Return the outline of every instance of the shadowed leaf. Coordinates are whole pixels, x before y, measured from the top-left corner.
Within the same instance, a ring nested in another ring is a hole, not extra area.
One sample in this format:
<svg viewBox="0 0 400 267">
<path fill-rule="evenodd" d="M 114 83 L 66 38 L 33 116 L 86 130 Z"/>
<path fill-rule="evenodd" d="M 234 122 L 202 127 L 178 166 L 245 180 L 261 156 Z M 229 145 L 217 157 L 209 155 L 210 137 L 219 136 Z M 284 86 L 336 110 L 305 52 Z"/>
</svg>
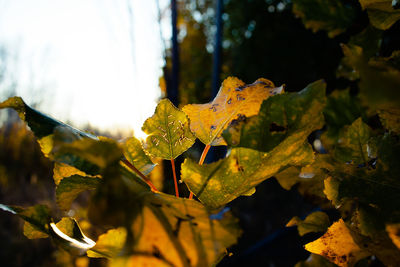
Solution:
<svg viewBox="0 0 400 267">
<path fill-rule="evenodd" d="M 330 224 L 329 218 L 327 214 L 323 212 L 317 211 L 318 212 L 314 212 L 309 215 L 303 220 L 296 216 L 289 221 L 286 226 L 288 227 L 297 225 L 297 228 L 300 236 L 302 236 L 308 233 L 315 232 L 324 232 L 329 228 Z"/>
<path fill-rule="evenodd" d="M 344 162 L 348 162 L 352 161 L 357 164 L 363 163 L 366 164 L 372 158 L 377 157 L 371 153 L 373 149 L 368 143 L 371 137 L 372 133 L 370 128 L 363 122 L 361 118 L 357 118 L 349 127 L 345 128 L 343 135 L 339 135 L 339 143 L 335 149 L 335 157 L 340 160 Z"/>
<path fill-rule="evenodd" d="M 363 10 L 367 9 L 368 16 L 372 25 L 377 28 L 382 30 L 386 30 L 390 28 L 396 21 L 400 19 L 400 9 L 394 9 L 391 3 L 395 1 L 389 0 L 359 0 L 360 3 Z"/>
<path fill-rule="evenodd" d="M 330 262 L 323 257 L 319 255 L 315 254 L 310 254 L 310 256 L 304 261 L 299 262 L 294 266 L 297 267 L 335 267 L 336 265 Z"/>
<path fill-rule="evenodd" d="M 325 1 L 321 0 L 293 0 L 293 12 L 296 16 L 301 18 L 306 28 L 311 29 L 314 33 L 320 30 L 326 30 L 330 39 L 344 32 L 352 24 L 355 17 L 355 10 L 350 6 L 345 4 L 338 0 Z"/>
<path fill-rule="evenodd" d="M 74 176 L 67 177 L 61 180 L 56 189 L 56 200 L 59 207 L 64 210 L 68 210 L 70 208 L 71 204 L 76 197 L 82 192 L 88 190 L 95 190 L 100 183 L 101 179 L 99 178 L 85 177 L 77 175 L 72 175 Z"/>
<path fill-rule="evenodd" d="M 48 225 L 50 221 L 50 212 L 48 207 L 43 205 L 38 205 L 26 208 L 15 206 L 11 206 L 0 204 L 0 209 L 11 213 L 17 215 L 22 218 L 25 222 L 24 229 L 24 235 L 31 239 L 48 237 L 49 232 Z"/>
<path fill-rule="evenodd" d="M 273 96 L 264 101 L 257 116 L 251 117 L 244 121 L 234 123 L 224 132 L 223 136 L 229 145 L 235 147 L 245 147 L 267 152 L 274 148 L 285 139 L 294 134 L 303 134 L 304 141 L 308 136 L 312 132 L 323 127 L 324 121 L 322 111 L 325 104 L 325 90 L 326 84 L 321 80 L 308 85 L 308 86 L 298 93 L 289 93 Z"/>
</svg>

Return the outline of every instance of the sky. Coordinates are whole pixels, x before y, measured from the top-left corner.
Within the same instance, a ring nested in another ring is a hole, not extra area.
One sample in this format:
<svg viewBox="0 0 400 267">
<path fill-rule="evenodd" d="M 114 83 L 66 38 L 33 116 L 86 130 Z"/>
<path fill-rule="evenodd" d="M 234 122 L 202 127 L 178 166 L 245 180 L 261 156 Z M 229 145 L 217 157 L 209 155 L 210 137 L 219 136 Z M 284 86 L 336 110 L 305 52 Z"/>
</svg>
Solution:
<svg viewBox="0 0 400 267">
<path fill-rule="evenodd" d="M 132 133 L 139 134 L 143 121 L 154 113 L 155 106 L 160 97 L 158 81 L 162 73 L 163 60 L 162 55 L 162 42 L 158 20 L 157 0 L 0 0 L 0 43 L 11 56 L 8 62 L 10 72 L 18 83 L 15 93 L 24 98 L 28 104 L 38 103 L 38 109 L 62 121 L 68 121 L 76 127 L 83 127 L 88 123 L 95 127 L 113 132 L 122 131 L 126 134 Z M 170 34 L 169 27 L 163 26 L 162 33 L 165 39 Z M 167 5 L 167 1 L 160 1 L 161 9 Z M 0 93 L 1 102 L 6 97 Z"/>
</svg>

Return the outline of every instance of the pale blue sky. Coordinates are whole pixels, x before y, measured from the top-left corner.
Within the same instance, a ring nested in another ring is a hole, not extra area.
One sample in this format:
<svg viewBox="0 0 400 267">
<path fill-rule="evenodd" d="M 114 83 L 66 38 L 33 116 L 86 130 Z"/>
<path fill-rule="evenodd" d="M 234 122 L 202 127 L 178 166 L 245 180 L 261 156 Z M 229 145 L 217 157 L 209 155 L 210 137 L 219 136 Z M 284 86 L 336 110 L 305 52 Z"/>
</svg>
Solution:
<svg viewBox="0 0 400 267">
<path fill-rule="evenodd" d="M 157 19 L 158 11 L 155 0 L 133 0 L 129 2 L 132 10 L 132 17 L 129 16 L 128 0 L 0 0 L 0 44 L 6 45 L 8 51 L 17 58 L 9 66 L 14 68 L 14 72 L 19 84 L 17 94 L 22 96 L 29 103 L 41 100 L 40 110 L 62 120 L 70 120 L 78 127 L 88 122 L 94 126 L 109 130 L 125 129 L 138 131 L 146 118 L 152 115 L 159 96 L 158 79 L 162 73 L 161 68 L 163 64 L 160 31 Z M 163 30 L 164 36 L 168 38 L 169 28 L 164 26 Z M 160 1 L 163 9 L 169 1 Z M 165 25 L 169 22 L 169 18 L 165 18 Z M 130 18 L 134 19 L 130 25 Z"/>
</svg>

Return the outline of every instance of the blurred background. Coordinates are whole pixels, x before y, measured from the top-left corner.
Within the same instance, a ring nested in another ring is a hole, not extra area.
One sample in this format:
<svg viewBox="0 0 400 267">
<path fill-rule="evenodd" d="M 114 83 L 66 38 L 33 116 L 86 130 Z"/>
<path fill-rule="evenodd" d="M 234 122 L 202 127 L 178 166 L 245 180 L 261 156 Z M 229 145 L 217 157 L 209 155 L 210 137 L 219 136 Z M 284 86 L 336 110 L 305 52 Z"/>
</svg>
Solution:
<svg viewBox="0 0 400 267">
<path fill-rule="evenodd" d="M 352 88 L 352 82 L 335 76 L 342 56 L 340 44 L 349 42 L 352 36 L 361 32 L 369 23 L 367 14 L 356 0 L 339 1 L 347 11 L 341 15 L 345 25 L 339 33 L 307 29 L 293 8 L 292 0 L 43 0 L 0 0 L 0 101 L 15 95 L 21 96 L 32 107 L 81 129 L 118 139 L 136 135 L 140 138 L 142 122 L 153 113 L 158 99 L 168 97 L 177 106 L 193 103 L 204 103 L 210 101 L 218 90 L 222 80 L 228 76 L 236 76 L 248 84 L 261 77 L 268 78 L 277 85 L 286 84 L 286 91 L 298 91 L 315 80 L 326 79 L 329 92 L 335 89 Z M 218 266 L 291 266 L 309 256 L 302 246 L 315 236 L 299 237 L 295 228 L 284 228 L 285 224 L 294 216 L 304 217 L 316 208 L 295 190 L 285 191 L 275 179 L 269 179 L 257 187 L 257 192 L 251 197 L 241 197 L 228 205 L 239 219 L 244 233 L 236 246 L 230 249 L 232 256 L 224 259 Z M 45 204 L 54 205 L 54 185 L 52 177 L 52 163 L 43 157 L 33 136 L 12 111 L 0 110 L 0 203 L 19 205 Z M 49 240 L 29 240 L 22 235 L 23 221 L 0 211 L 0 259 L 9 266 L 100 266 L 105 263 L 100 260 L 77 258 L 72 260 L 56 250 Z M 390 56 L 393 50 L 400 47 L 400 25 L 399 21 L 383 33 L 380 56 Z M 197 143 L 188 155 L 197 158 L 202 150 L 202 144 Z M 163 184 L 166 192 L 173 192 L 171 179 L 167 177 Z M 207 160 L 214 160 L 225 153 L 216 149 Z M 170 175 L 169 166 L 157 170 Z M 324 19 L 329 20 L 329 16 L 320 14 Z"/>
</svg>

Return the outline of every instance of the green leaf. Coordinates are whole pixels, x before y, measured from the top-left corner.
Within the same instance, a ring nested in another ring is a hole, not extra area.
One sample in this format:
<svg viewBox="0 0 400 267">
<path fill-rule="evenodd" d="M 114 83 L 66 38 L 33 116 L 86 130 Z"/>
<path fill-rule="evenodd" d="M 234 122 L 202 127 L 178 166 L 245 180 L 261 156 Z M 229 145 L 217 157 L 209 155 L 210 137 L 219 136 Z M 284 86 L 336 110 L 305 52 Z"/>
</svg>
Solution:
<svg viewBox="0 0 400 267">
<path fill-rule="evenodd" d="M 396 9 L 392 6 L 392 0 L 359 0 L 360 3 L 363 10 L 367 10 L 368 16 L 372 25 L 377 28 L 382 30 L 386 30 L 390 28 L 396 21 L 400 19 L 400 10 Z"/>
<path fill-rule="evenodd" d="M 327 177 L 331 171 L 335 170 L 336 166 L 335 167 L 334 161 L 329 155 L 323 154 L 316 154 L 315 160 L 309 165 L 304 166 L 300 168 L 295 166 L 288 168 L 281 172 L 275 175 L 276 178 L 280 184 L 284 189 L 289 190 L 296 184 L 299 192 L 301 194 L 307 199 L 311 199 L 322 207 L 326 204 L 324 190 L 324 181 Z"/>
<path fill-rule="evenodd" d="M 286 226 L 288 227 L 297 225 L 298 229 L 299 235 L 302 236 L 308 233 L 315 232 L 325 232 L 328 228 L 330 225 L 329 217 L 326 213 L 319 211 L 315 212 L 314 212 L 309 215 L 303 220 L 296 216 L 289 221 Z"/>
<path fill-rule="evenodd" d="M 26 208 L 15 206 L 11 206 L 0 204 L 0 209 L 11 213 L 17 215 L 22 218 L 25 222 L 24 229 L 24 235 L 31 239 L 48 237 L 49 232 L 48 225 L 50 221 L 50 212 L 47 206 L 42 205 L 38 205 Z"/>
<path fill-rule="evenodd" d="M 363 167 L 356 164 L 337 163 L 334 170 L 329 173 L 330 177 L 325 180 L 325 192 L 328 199 L 332 201 L 334 205 L 339 206 L 349 199 L 352 199 L 367 206 L 370 205 L 379 208 L 382 218 L 392 219 L 397 218 L 400 220 L 400 215 L 398 211 L 400 210 L 400 183 L 398 179 L 400 172 L 400 167 L 396 159 L 400 158 L 400 144 L 396 137 L 392 137 L 389 135 L 385 135 L 377 140 L 377 157 L 376 162 Z"/>
<path fill-rule="evenodd" d="M 377 110 L 384 110 L 392 108 L 399 108 L 400 104 L 400 92 L 396 89 L 400 87 L 400 70 L 393 67 L 391 63 L 383 60 L 372 60 L 368 61 L 363 52 L 363 48 L 353 45 L 348 46 L 344 45 L 342 47 L 345 57 L 342 62 L 343 63 L 351 68 L 358 73 L 360 79 L 358 85 L 360 89 L 360 98 L 363 102 L 363 104 L 369 107 L 372 111 Z"/>
<path fill-rule="evenodd" d="M 320 30 L 324 30 L 328 32 L 328 36 L 332 38 L 342 33 L 352 24 L 355 17 L 355 10 L 351 6 L 343 4 L 341 1 L 337 0 L 327 2 L 322 0 L 293 0 L 293 12 L 296 16 L 301 18 L 306 28 L 316 32 Z"/>
<path fill-rule="evenodd" d="M 189 128 L 189 122 L 185 113 L 176 108 L 168 99 L 162 99 L 156 107 L 155 113 L 152 117 L 147 119 L 144 123 L 142 129 L 148 135 L 144 147 L 147 152 L 153 157 L 158 157 L 169 160 L 175 158 L 190 148 L 195 143 L 195 138 Z"/>
<path fill-rule="evenodd" d="M 231 123 L 235 123 L 235 120 L 241 120 L 246 117 L 257 115 L 263 101 L 272 95 L 283 93 L 283 87 L 274 88 L 274 84 L 270 81 L 262 78 L 251 84 L 247 85 L 239 79 L 232 77 L 228 77 L 223 83 L 217 95 L 212 102 L 205 104 L 192 104 L 184 106 L 183 110 L 188 116 L 190 120 L 190 128 L 194 133 L 204 144 L 214 146 L 227 144 L 221 136 L 222 133 Z"/>
<path fill-rule="evenodd" d="M 11 108 L 17 111 L 20 118 L 27 123 L 36 136 L 44 154 L 48 156 L 51 151 L 53 147 L 53 134 L 56 129 L 68 133 L 69 138 L 73 140 L 84 138 L 88 138 L 97 139 L 97 137 L 88 133 L 83 132 L 76 129 L 68 125 L 49 117 L 34 109 L 25 104 L 21 97 L 11 97 L 5 101 L 0 104 L 0 109 L 7 108 Z"/>
<path fill-rule="evenodd" d="M 95 190 L 100 183 L 101 179 L 98 178 L 86 177 L 78 175 L 72 175 L 74 176 L 67 177 L 61 180 L 56 189 L 56 200 L 59 207 L 64 210 L 69 210 L 72 203 L 75 198 L 82 192 L 88 190 Z"/>
<path fill-rule="evenodd" d="M 100 175 L 94 176 L 87 174 L 84 172 L 74 167 L 67 164 L 56 162 L 54 163 L 53 174 L 53 178 L 56 185 L 58 185 L 62 179 L 75 175 L 80 175 L 78 176 L 94 178 L 96 177 L 98 178 L 102 177 Z"/>
<path fill-rule="evenodd" d="M 363 31 L 356 35 L 352 36 L 351 37 L 349 41 L 350 46 L 351 45 L 355 45 L 359 46 L 363 48 L 364 56 L 365 54 L 366 58 L 370 58 L 375 56 L 379 53 L 382 42 L 383 32 L 382 30 L 379 30 L 369 25 Z"/>
<path fill-rule="evenodd" d="M 213 209 L 218 208 L 228 203 L 239 196 L 243 195 L 263 181 L 291 165 L 301 165 L 309 164 L 313 159 L 313 152 L 311 147 L 307 142 L 303 132 L 294 133 L 288 137 L 270 152 L 266 153 L 246 148 L 235 148 L 231 150 L 230 155 L 226 158 L 214 163 L 203 165 L 199 165 L 190 159 L 186 159 L 181 168 L 181 178 L 188 186 L 191 191 L 208 207 Z"/>
<path fill-rule="evenodd" d="M 329 150 L 333 149 L 333 146 L 337 144 L 340 134 L 343 134 L 344 129 L 343 128 L 344 126 L 352 124 L 357 118 L 361 117 L 365 120 L 367 117 L 364 110 L 361 106 L 360 100 L 356 96 L 352 96 L 349 91 L 349 89 L 345 90 L 335 90 L 328 96 L 326 105 L 324 111 L 323 111 L 327 127 L 327 131 L 321 136 L 321 140 L 324 148 Z"/>
<path fill-rule="evenodd" d="M 100 237 L 95 247 L 87 253 L 91 257 L 122 257 L 121 261 L 128 256 L 152 255 L 156 253 L 160 261 L 176 266 L 211 266 L 217 263 L 226 252 L 226 248 L 235 244 L 240 233 L 237 222 L 226 209 L 216 214 L 211 213 L 200 203 L 193 200 L 178 198 L 166 194 L 150 192 L 146 194 L 141 194 L 141 198 L 137 198 L 136 203 L 141 206 L 135 211 L 136 215 L 125 219 L 126 224 L 133 223 L 130 232 L 120 228 L 111 230 Z M 132 206 L 126 206 L 126 212 L 132 212 Z M 132 254 L 122 253 L 122 247 L 127 252 Z M 129 234 L 134 234 L 130 239 Z"/>
<path fill-rule="evenodd" d="M 91 249 L 87 251 L 88 257 L 99 258 L 103 257 L 110 258 L 114 258 L 118 256 L 122 250 L 124 246 L 126 241 L 127 233 L 126 229 L 122 227 L 117 228 L 109 230 L 104 234 L 100 235 L 97 241 L 95 246 Z"/>
<path fill-rule="evenodd" d="M 65 142 L 63 134 L 55 133 L 55 148 L 52 153 L 55 161 L 63 163 L 72 166 L 89 175 L 97 175 L 108 166 L 118 163 L 123 156 L 122 150 L 117 143 L 117 142 L 111 139 L 103 138 L 100 140 L 95 140 L 86 138 L 70 142 Z"/>
<path fill-rule="evenodd" d="M 156 165 L 151 160 L 145 153 L 143 150 L 141 142 L 136 138 L 132 137 L 127 139 L 123 142 L 123 146 L 124 155 L 128 161 L 144 174 L 147 175 L 153 170 Z"/>
<path fill-rule="evenodd" d="M 379 110 L 378 113 L 380 120 L 385 128 L 399 135 L 400 131 L 400 109 L 387 109 L 385 110 Z"/>
<path fill-rule="evenodd" d="M 388 219 L 387 215 L 381 213 L 379 209 L 372 205 L 365 205 L 361 204 L 351 215 L 351 217 L 347 225 L 351 231 L 353 239 L 358 245 L 358 246 L 363 248 L 371 254 L 375 255 L 385 266 L 397 266 L 400 262 L 400 250 L 395 245 L 385 227 L 384 221 Z M 354 206 L 354 204 L 349 204 Z"/>
<path fill-rule="evenodd" d="M 336 148 L 334 153 L 336 158 L 344 162 L 348 162 L 352 161 L 357 164 L 362 163 L 366 165 L 370 159 L 375 157 L 375 155 L 370 155 L 369 151 L 371 150 L 368 142 L 370 139 L 372 134 L 370 128 L 363 122 L 361 118 L 359 118 L 355 121 L 348 127 L 346 129 L 342 136 L 339 136 L 339 143 Z"/>
<path fill-rule="evenodd" d="M 324 123 L 322 111 L 325 104 L 325 90 L 326 84 L 321 80 L 308 85 L 308 86 L 298 93 L 289 93 L 273 96 L 264 101 L 261 107 L 258 115 L 241 122 L 232 123 L 230 127 L 224 132 L 223 136 L 229 145 L 235 147 L 245 147 L 267 152 L 271 150 L 286 138 L 293 134 L 303 134 L 304 141 L 310 133 L 318 129 L 322 128 Z"/>
</svg>

